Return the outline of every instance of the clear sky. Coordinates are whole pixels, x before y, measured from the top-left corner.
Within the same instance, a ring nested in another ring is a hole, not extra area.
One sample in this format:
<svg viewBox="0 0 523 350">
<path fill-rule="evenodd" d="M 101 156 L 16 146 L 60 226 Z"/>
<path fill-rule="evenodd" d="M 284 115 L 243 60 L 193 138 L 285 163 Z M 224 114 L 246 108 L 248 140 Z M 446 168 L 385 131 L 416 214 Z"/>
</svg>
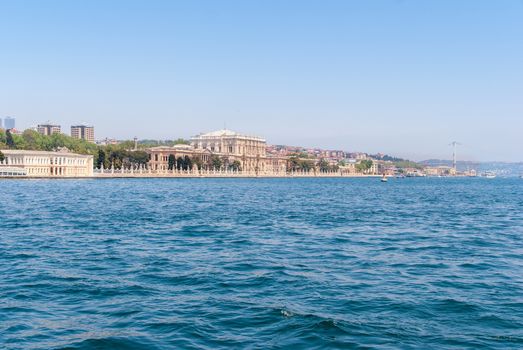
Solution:
<svg viewBox="0 0 523 350">
<path fill-rule="evenodd" d="M 0 117 L 14 116 L 20 129 L 49 120 L 61 124 L 66 131 L 71 124 L 85 122 L 94 125 L 97 138 L 186 138 L 203 131 L 226 128 L 265 137 L 269 143 L 322 147 L 355 151 L 380 152 L 420 159 L 433 157 L 451 158 L 451 140 L 461 141 L 460 155 L 471 160 L 498 160 L 523 161 L 523 1 L 519 0 L 382 0 L 231 0 L 140 1 L 122 0 L 48 1 L 0 0 Z"/>
</svg>

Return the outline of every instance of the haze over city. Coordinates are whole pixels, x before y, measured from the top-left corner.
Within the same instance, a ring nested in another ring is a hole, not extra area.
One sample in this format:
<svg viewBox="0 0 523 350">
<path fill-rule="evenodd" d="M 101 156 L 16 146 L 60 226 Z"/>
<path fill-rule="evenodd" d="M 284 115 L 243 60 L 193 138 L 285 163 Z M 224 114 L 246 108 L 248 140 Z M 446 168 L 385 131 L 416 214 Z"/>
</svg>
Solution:
<svg viewBox="0 0 523 350">
<path fill-rule="evenodd" d="M 204 131 L 227 128 L 265 137 L 269 143 L 371 152 L 383 152 L 416 160 L 431 158 L 451 158 L 450 141 L 461 141 L 460 157 L 472 160 L 522 161 L 523 97 L 523 1 L 410 1 L 340 1 L 110 1 L 69 2 L 65 1 L 0 1 L 0 117 L 16 117 L 18 127 L 23 128 L 49 120 L 65 126 L 85 122 L 96 126 L 96 137 L 166 139 L 191 136 Z"/>
</svg>

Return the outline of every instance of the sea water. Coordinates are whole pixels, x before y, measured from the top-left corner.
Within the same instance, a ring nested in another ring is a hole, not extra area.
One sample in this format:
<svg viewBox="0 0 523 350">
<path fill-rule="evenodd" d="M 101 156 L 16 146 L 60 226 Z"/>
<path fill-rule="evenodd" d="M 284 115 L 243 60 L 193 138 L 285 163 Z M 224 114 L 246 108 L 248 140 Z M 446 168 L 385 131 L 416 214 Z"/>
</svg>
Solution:
<svg viewBox="0 0 523 350">
<path fill-rule="evenodd" d="M 382 184 L 379 179 L 315 178 L 286 179 L 122 179 L 100 180 L 0 180 L 0 349 L 327 349 L 331 348 L 432 349 L 523 348 L 523 179 L 460 179 L 454 178 L 392 179 Z"/>
</svg>

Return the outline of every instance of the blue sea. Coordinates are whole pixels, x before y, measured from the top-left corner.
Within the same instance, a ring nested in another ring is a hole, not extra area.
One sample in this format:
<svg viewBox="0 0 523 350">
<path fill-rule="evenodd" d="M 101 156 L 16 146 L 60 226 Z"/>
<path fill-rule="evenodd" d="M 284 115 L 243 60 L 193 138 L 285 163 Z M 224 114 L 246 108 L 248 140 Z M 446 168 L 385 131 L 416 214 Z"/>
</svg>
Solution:
<svg viewBox="0 0 523 350">
<path fill-rule="evenodd" d="M 367 178 L 299 178 L 291 179 L 129 179 L 89 180 L 0 180 L 0 349 L 512 349 L 523 348 L 523 179 L 464 179 L 450 178 L 392 179 L 387 183 Z"/>
</svg>

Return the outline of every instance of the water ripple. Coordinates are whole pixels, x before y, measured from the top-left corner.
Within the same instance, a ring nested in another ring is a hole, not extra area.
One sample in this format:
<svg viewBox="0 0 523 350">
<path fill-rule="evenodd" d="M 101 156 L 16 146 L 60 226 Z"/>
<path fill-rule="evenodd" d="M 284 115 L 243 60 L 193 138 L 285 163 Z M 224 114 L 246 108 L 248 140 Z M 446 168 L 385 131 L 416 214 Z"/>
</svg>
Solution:
<svg viewBox="0 0 523 350">
<path fill-rule="evenodd" d="M 385 185 L 374 179 L 123 179 L 99 181 L 22 180 L 0 181 L 0 349 L 280 349 L 373 348 L 512 349 L 523 347 L 523 182 L 515 179 L 394 179 Z"/>
</svg>

